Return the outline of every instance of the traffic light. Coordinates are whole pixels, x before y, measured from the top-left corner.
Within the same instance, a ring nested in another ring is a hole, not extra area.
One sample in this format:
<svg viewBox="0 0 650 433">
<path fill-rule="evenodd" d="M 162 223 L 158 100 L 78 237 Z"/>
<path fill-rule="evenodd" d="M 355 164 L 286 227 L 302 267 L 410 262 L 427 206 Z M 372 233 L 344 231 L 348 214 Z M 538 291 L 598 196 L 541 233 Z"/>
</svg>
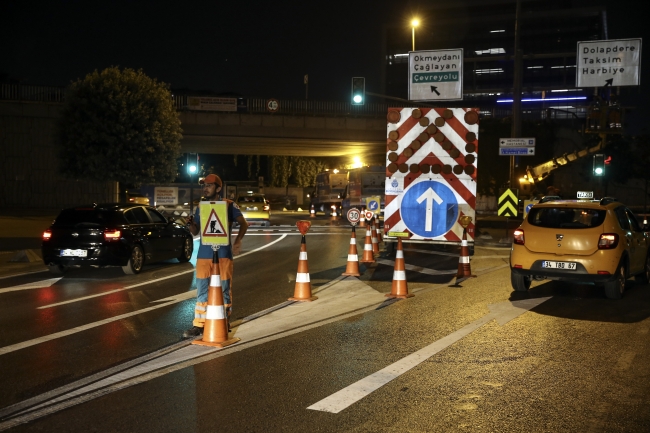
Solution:
<svg viewBox="0 0 650 433">
<path fill-rule="evenodd" d="M 352 80 L 352 105 L 365 105 L 365 77 L 353 77 Z"/>
<path fill-rule="evenodd" d="M 593 175 L 596 176 L 604 176 L 605 174 L 605 155 L 603 154 L 595 154 L 593 157 Z"/>
<path fill-rule="evenodd" d="M 199 166 L 198 164 L 199 158 L 197 153 L 188 153 L 187 156 L 187 171 L 190 176 L 192 176 L 198 173 Z"/>
</svg>

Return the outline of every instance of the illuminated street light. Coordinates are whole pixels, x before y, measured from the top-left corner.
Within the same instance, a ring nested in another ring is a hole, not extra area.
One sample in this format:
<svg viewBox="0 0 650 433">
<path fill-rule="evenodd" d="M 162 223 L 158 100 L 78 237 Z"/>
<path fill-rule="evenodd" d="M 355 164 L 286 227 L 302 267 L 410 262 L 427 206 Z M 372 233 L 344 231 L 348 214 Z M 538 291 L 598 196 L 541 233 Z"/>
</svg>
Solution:
<svg viewBox="0 0 650 433">
<path fill-rule="evenodd" d="M 412 29 L 412 51 L 415 51 L 415 28 L 420 24 L 419 19 L 415 18 L 411 21 Z"/>
</svg>

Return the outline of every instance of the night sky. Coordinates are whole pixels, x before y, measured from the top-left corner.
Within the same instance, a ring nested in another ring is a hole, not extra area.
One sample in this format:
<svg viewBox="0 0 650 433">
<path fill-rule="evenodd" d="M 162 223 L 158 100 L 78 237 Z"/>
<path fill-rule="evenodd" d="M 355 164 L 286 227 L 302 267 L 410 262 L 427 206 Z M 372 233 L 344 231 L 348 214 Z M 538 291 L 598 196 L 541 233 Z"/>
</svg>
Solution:
<svg viewBox="0 0 650 433">
<path fill-rule="evenodd" d="M 249 97 L 288 99 L 305 99 L 304 75 L 309 74 L 309 100 L 348 100 L 351 76 L 366 76 L 366 90 L 379 93 L 379 72 L 383 65 L 381 54 L 381 23 L 402 23 L 409 34 L 408 20 L 421 9 L 420 4 L 434 4 L 439 0 L 421 1 L 352 0 L 304 1 L 285 0 L 267 1 L 190 1 L 186 2 L 148 1 L 23 1 L 4 2 L 0 22 L 0 36 L 3 47 L 0 57 L 0 79 L 16 80 L 26 84 L 62 86 L 95 70 L 111 66 L 142 68 L 146 74 L 171 85 L 173 89 L 207 90 L 218 93 L 227 92 Z M 640 0 L 610 0 L 608 8 L 610 39 L 643 37 L 647 30 L 645 15 L 640 12 Z M 647 99 L 641 86 L 633 103 L 643 105 Z M 650 87 L 647 72 L 650 66 L 642 64 L 642 85 Z M 463 0 L 452 0 L 461 5 Z"/>
</svg>

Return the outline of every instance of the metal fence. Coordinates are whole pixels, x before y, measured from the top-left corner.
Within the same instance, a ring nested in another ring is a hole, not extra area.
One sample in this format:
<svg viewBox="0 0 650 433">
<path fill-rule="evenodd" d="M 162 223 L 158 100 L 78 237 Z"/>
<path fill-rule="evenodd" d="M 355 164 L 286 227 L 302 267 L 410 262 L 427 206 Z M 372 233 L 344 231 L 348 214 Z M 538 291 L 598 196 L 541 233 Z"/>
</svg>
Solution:
<svg viewBox="0 0 650 433">
<path fill-rule="evenodd" d="M 2 83 L 0 86 L 0 100 L 23 101 L 48 102 L 61 103 L 63 100 L 66 88 L 64 87 L 42 86 L 36 86 L 17 84 L 8 84 Z"/>
<path fill-rule="evenodd" d="M 348 102 L 334 101 L 283 100 L 278 100 L 278 114 L 320 116 L 318 115 L 341 116 L 385 116 L 389 107 L 422 106 L 429 106 L 426 104 L 412 103 L 369 103 L 362 105 L 354 105 Z M 34 86 L 18 84 L 4 84 L 0 85 L 0 100 L 63 103 L 66 87 Z M 521 115 L 523 119 L 545 119 L 550 118 L 554 120 L 584 118 L 586 114 L 586 107 L 571 107 L 559 110 L 539 108 L 522 110 Z M 268 108 L 268 100 L 260 98 L 237 98 L 237 112 L 260 114 L 266 113 L 271 114 Z M 480 109 L 481 118 L 503 118 L 511 116 L 511 109 L 499 108 Z M 196 95 L 172 95 L 174 107 L 179 111 L 189 111 L 188 98 Z M 475 100 L 465 105 L 474 106 L 480 105 Z M 455 102 L 453 106 L 462 106 L 462 103 Z"/>
</svg>

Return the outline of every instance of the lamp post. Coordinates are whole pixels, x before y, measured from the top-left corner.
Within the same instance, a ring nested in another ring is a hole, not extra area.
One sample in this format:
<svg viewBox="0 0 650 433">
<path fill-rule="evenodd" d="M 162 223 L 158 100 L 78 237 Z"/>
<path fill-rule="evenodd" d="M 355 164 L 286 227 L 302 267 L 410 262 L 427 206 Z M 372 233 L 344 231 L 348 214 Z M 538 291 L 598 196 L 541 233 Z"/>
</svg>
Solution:
<svg viewBox="0 0 650 433">
<path fill-rule="evenodd" d="M 415 29 L 419 24 L 419 20 L 416 18 L 411 21 L 412 29 L 412 51 L 415 51 Z"/>
</svg>

